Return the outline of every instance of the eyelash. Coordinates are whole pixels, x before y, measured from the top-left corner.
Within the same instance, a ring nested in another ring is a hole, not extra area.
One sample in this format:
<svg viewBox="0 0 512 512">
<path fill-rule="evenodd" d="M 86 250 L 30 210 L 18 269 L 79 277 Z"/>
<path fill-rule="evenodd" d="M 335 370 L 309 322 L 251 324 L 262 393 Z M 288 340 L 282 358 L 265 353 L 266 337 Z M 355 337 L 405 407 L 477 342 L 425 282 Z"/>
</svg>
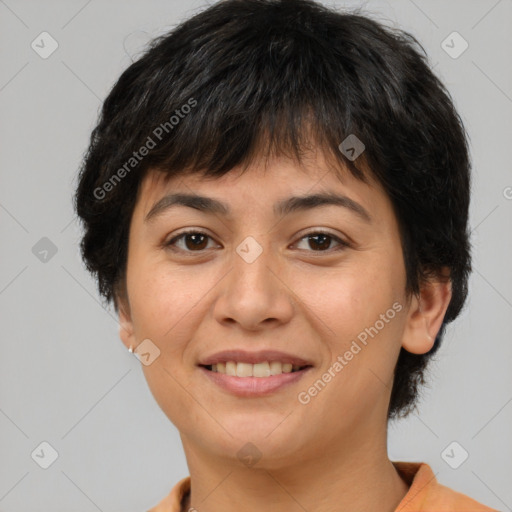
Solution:
<svg viewBox="0 0 512 512">
<path fill-rule="evenodd" d="M 340 251 L 351 246 L 349 243 L 328 232 L 322 231 L 312 231 L 302 236 L 299 240 L 299 242 L 314 235 L 324 235 L 339 243 L 338 247 L 334 249 L 311 251 L 306 252 L 321 253 L 328 253 Z M 202 253 L 207 249 L 202 249 L 197 251 L 193 251 L 173 248 L 175 242 L 185 237 L 185 236 L 193 234 L 206 236 L 208 238 L 212 239 L 211 236 L 204 232 L 196 230 L 188 230 L 177 235 L 167 242 L 164 243 L 164 246 L 174 251 L 179 252 L 179 251 L 190 254 L 197 253 Z"/>
</svg>

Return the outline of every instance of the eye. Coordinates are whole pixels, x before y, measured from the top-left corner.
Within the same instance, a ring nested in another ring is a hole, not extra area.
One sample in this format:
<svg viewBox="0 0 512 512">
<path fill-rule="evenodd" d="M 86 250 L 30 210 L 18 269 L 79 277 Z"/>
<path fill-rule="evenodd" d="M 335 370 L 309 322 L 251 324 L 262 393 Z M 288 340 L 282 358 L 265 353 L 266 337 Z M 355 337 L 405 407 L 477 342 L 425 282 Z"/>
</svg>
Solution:
<svg viewBox="0 0 512 512">
<path fill-rule="evenodd" d="M 349 244 L 343 240 L 336 236 L 327 232 L 310 232 L 301 238 L 300 241 L 306 240 L 307 244 L 315 250 L 311 252 L 330 252 L 327 250 L 330 246 L 332 241 L 339 243 L 338 247 L 334 249 L 334 251 L 341 250 L 349 246 Z"/>
<path fill-rule="evenodd" d="M 208 239 L 213 240 L 207 233 L 195 230 L 191 230 L 181 233 L 173 238 L 164 245 L 167 247 L 176 248 L 184 252 L 200 252 L 208 248 Z M 334 241 L 338 243 L 338 248 L 335 248 L 334 251 L 341 250 L 350 246 L 348 243 L 336 236 L 327 232 L 311 232 L 300 238 L 299 242 L 306 241 L 313 250 L 312 252 L 328 252 L 331 242 Z M 180 241 L 183 243 L 181 247 L 179 245 Z"/>
<path fill-rule="evenodd" d="M 207 247 L 207 242 L 204 241 L 212 237 L 203 232 L 194 230 L 189 230 L 180 234 L 173 238 L 168 242 L 164 245 L 169 247 L 176 246 L 181 250 L 185 252 L 199 252 Z M 175 243 L 184 241 L 185 248 L 179 247 Z"/>
</svg>

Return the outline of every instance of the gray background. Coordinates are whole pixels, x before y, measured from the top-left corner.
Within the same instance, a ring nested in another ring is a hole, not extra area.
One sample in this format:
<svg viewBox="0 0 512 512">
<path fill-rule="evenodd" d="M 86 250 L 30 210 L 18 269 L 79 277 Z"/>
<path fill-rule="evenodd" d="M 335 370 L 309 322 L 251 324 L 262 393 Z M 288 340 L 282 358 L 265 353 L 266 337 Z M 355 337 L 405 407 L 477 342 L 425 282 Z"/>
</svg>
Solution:
<svg viewBox="0 0 512 512">
<path fill-rule="evenodd" d="M 148 389 L 138 360 L 125 349 L 118 337 L 118 324 L 113 311 L 102 308 L 93 280 L 84 269 L 77 251 L 80 233 L 71 202 L 78 167 L 101 104 L 117 77 L 150 37 L 160 34 L 203 7 L 203 1 L 58 1 L 0 0 L 0 106 L 1 110 L 0 269 L 1 352 L 0 363 L 0 511 L 143 511 L 159 502 L 188 471 L 177 430 L 161 412 Z M 512 277 L 510 272 L 512 201 L 510 147 L 512 137 L 511 0 L 449 1 L 402 0 L 390 2 L 369 1 L 364 5 L 375 18 L 413 32 L 425 46 L 435 70 L 448 86 L 470 134 L 474 169 L 471 217 L 474 268 L 467 307 L 459 319 L 449 327 L 444 344 L 431 368 L 431 385 L 424 390 L 419 414 L 389 426 L 389 449 L 391 460 L 428 461 L 440 482 L 500 510 L 512 510 L 512 386 L 510 372 L 512 360 Z M 30 46 L 43 30 L 49 32 L 60 46 L 45 60 Z M 469 43 L 469 48 L 455 60 L 440 45 L 455 30 Z M 470 454 L 458 469 L 452 469 L 441 455 L 454 440 Z M 45 470 L 38 465 L 45 457 L 30 456 L 46 440 L 59 454 L 55 462 Z M 355 6 L 360 2 L 332 2 L 328 5 Z"/>
</svg>

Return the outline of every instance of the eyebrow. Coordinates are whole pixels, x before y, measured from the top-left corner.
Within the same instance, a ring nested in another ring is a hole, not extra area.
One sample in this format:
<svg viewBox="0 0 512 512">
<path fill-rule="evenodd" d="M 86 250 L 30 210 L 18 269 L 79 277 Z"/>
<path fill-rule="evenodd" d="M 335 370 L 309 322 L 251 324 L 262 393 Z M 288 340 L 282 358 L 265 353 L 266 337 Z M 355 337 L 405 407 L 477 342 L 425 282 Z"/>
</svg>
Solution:
<svg viewBox="0 0 512 512">
<path fill-rule="evenodd" d="M 314 208 L 331 205 L 339 206 L 349 209 L 367 223 L 371 223 L 372 219 L 367 210 L 361 205 L 347 196 L 330 192 L 324 192 L 310 195 L 300 196 L 294 196 L 277 202 L 274 206 L 274 214 L 277 216 L 283 216 L 295 212 L 310 210 Z M 218 214 L 225 216 L 231 216 L 230 206 L 216 199 L 196 194 L 182 193 L 173 193 L 165 196 L 156 203 L 147 214 L 144 221 L 148 222 L 174 206 L 183 206 L 193 208 L 205 213 Z"/>
</svg>

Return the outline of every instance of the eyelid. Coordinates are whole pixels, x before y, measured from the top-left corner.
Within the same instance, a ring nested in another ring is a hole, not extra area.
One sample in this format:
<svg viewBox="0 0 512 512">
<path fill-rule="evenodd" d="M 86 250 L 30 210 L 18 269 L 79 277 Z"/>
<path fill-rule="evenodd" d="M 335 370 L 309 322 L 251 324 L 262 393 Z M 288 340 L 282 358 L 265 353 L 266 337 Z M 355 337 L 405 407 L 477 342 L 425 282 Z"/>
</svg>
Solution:
<svg viewBox="0 0 512 512">
<path fill-rule="evenodd" d="M 294 244 L 301 242 L 305 238 L 310 235 L 327 235 L 339 244 L 337 248 L 320 251 L 307 250 L 305 251 L 313 254 L 317 253 L 318 255 L 325 254 L 330 254 L 340 249 L 344 249 L 352 246 L 351 240 L 347 240 L 348 237 L 341 237 L 327 229 L 318 227 L 316 228 L 310 228 L 308 231 L 298 235 L 296 242 Z M 212 240 L 215 241 L 214 237 L 210 235 L 202 228 L 188 228 L 183 231 L 178 233 L 162 245 L 165 247 L 172 247 L 176 241 L 189 234 L 196 234 L 203 235 Z M 206 248 L 198 251 L 190 251 L 177 248 L 177 251 L 191 255 L 196 252 L 200 254 L 206 253 Z"/>
<path fill-rule="evenodd" d="M 315 253 L 319 255 L 324 254 L 331 254 L 335 252 L 339 249 L 343 249 L 347 248 L 352 247 L 352 242 L 347 239 L 349 237 L 342 237 L 336 234 L 325 228 L 312 228 L 306 232 L 299 235 L 296 242 L 293 243 L 296 244 L 300 242 L 305 238 L 310 235 L 326 235 L 336 241 L 339 245 L 337 247 L 323 251 L 315 251 L 311 250 L 305 252 Z"/>
<path fill-rule="evenodd" d="M 183 231 L 176 234 L 171 238 L 167 241 L 164 241 L 163 246 L 166 247 L 172 247 L 172 244 L 186 235 L 190 234 L 194 234 L 203 235 L 210 239 L 215 241 L 214 237 L 209 234 L 203 228 L 199 229 L 189 228 Z M 195 252 L 200 253 L 206 252 L 205 250 L 197 251 L 185 251 L 181 250 L 181 252 L 189 253 L 191 254 Z"/>
</svg>

